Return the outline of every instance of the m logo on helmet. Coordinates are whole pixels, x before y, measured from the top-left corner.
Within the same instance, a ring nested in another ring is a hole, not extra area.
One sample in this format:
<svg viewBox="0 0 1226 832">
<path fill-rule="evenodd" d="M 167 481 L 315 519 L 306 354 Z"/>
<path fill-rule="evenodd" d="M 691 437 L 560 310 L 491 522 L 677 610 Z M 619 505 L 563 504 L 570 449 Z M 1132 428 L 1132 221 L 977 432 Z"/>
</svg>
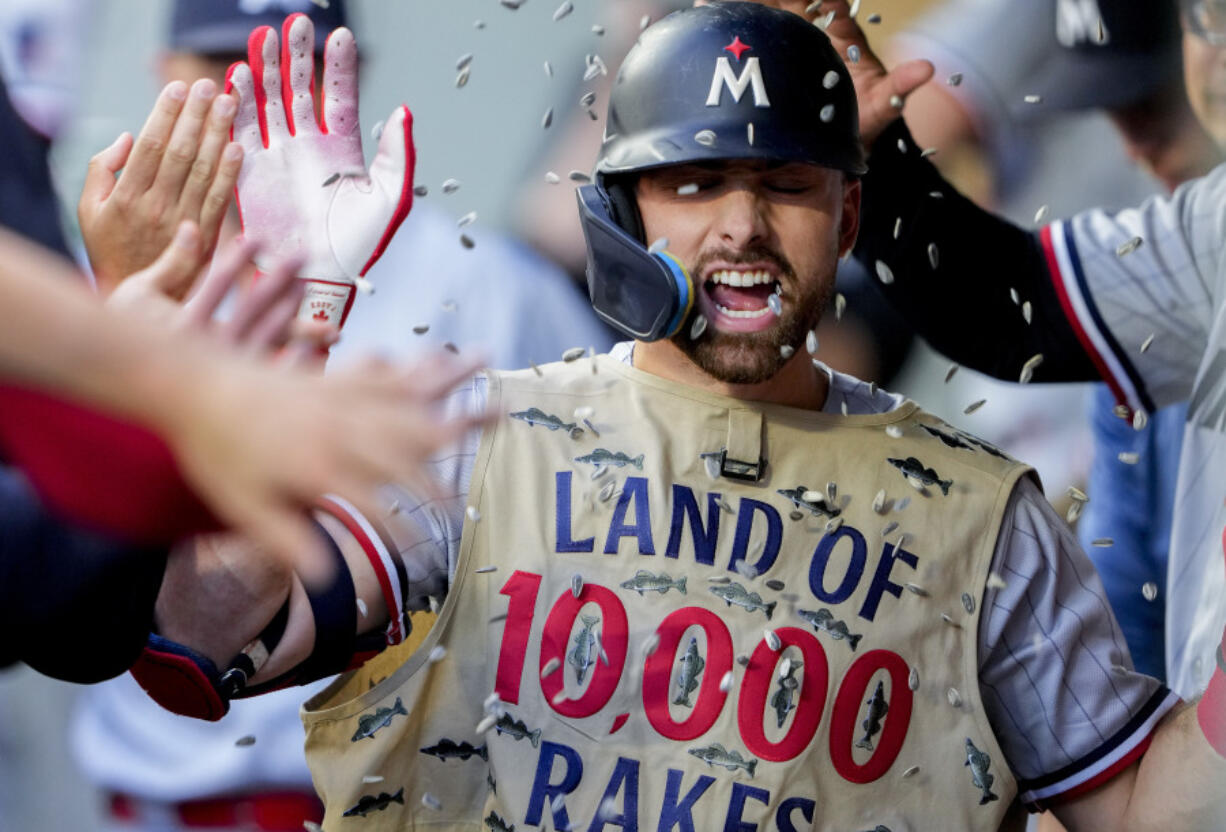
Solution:
<svg viewBox="0 0 1226 832">
<path fill-rule="evenodd" d="M 711 108 L 720 105 L 724 86 L 728 88 L 736 102 L 740 101 L 747 88 L 752 88 L 755 107 L 767 108 L 771 106 L 766 90 L 758 57 L 751 57 L 746 60 L 744 68 L 739 77 L 735 74 L 728 57 L 720 56 L 717 61 L 706 105 Z"/>
</svg>

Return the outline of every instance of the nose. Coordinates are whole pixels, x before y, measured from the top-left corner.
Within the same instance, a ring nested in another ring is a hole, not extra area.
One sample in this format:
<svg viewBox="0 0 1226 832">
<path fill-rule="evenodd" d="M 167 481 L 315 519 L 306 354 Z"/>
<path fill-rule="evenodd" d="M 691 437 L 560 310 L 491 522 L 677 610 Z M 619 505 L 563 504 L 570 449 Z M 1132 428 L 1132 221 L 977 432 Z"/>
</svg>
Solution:
<svg viewBox="0 0 1226 832">
<path fill-rule="evenodd" d="M 752 244 L 764 242 L 769 233 L 766 213 L 767 207 L 762 195 L 753 188 L 745 187 L 738 187 L 729 190 L 720 200 L 716 231 L 722 244 L 736 248 L 744 248 Z"/>
</svg>

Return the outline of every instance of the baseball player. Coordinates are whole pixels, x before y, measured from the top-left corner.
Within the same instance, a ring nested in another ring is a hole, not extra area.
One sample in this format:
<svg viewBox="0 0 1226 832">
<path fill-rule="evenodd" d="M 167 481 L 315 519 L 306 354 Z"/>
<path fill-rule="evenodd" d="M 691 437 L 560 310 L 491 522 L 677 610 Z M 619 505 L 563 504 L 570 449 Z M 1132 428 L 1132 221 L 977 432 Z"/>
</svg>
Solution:
<svg viewBox="0 0 1226 832">
<path fill-rule="evenodd" d="M 1117 829 L 1156 821 L 1203 830 L 1222 821 L 1220 704 L 1201 720 L 1157 682 L 1134 672 L 1093 570 L 1022 464 L 899 398 L 822 367 L 811 332 L 828 297 L 837 261 L 856 241 L 863 159 L 852 80 L 826 36 L 797 16 L 746 2 L 677 12 L 647 29 L 618 72 L 594 183 L 578 191 L 589 254 L 589 289 L 595 311 L 633 339 L 607 354 L 481 378 L 449 403 L 453 415 L 489 407 L 507 418 L 434 466 L 438 495 L 425 500 L 398 492 L 380 517 L 328 500 L 324 518 L 340 569 L 333 586 L 304 589 L 253 568 L 249 552 L 212 542 L 168 570 L 157 634 L 133 673 L 159 702 L 208 719 L 224 713 L 229 698 L 306 680 L 351 663 L 362 651 L 405 638 L 407 610 L 440 604 L 439 620 L 407 663 L 350 675 L 307 704 L 307 751 L 331 827 L 722 829 L 1013 829 L 1025 824 L 1019 809 L 1051 805 L 1070 829 Z M 242 632 L 209 609 L 242 575 L 246 610 L 260 609 L 271 625 Z M 269 125 L 280 116 L 276 73 L 264 72 L 262 96 L 235 80 L 241 98 L 263 101 Z"/>
<path fill-rule="evenodd" d="M 910 315 L 932 345 L 956 360 L 1001 378 L 1017 379 L 1028 361 L 1035 381 L 1105 380 L 1116 394 L 1118 415 L 1140 426 L 1157 407 L 1188 400 L 1189 406 L 1176 493 L 1167 580 L 1166 660 L 1172 688 L 1187 698 L 1204 691 L 1216 668 L 1215 653 L 1226 614 L 1226 575 L 1222 568 L 1222 535 L 1226 520 L 1226 301 L 1226 270 L 1222 267 L 1226 165 L 1140 207 L 1116 213 L 1091 209 L 1031 233 L 995 217 L 959 196 L 920 155 L 901 119 L 888 120 L 878 111 L 865 136 L 873 141 L 872 171 L 865 179 L 864 223 L 855 255 L 893 279 L 882 291 Z M 1192 108 L 1220 144 L 1226 145 L 1226 133 L 1212 106 L 1226 6 L 1199 0 L 1183 4 L 1185 66 Z M 853 68 L 860 90 L 886 75 L 850 19 L 841 16 L 829 31 L 842 46 L 859 48 L 862 62 Z M 1011 291 L 1032 310 L 1030 323 L 1010 300 Z M 984 265 L 991 265 L 992 280 L 984 280 Z"/>
</svg>

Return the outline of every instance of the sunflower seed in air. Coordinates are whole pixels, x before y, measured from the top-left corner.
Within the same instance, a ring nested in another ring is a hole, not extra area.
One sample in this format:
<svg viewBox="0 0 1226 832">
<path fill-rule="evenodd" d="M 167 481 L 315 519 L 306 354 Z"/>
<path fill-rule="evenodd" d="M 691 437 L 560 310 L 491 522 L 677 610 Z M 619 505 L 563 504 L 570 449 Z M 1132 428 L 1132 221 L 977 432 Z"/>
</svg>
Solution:
<svg viewBox="0 0 1226 832">
<path fill-rule="evenodd" d="M 886 434 L 892 438 L 901 438 L 903 434 L 903 431 L 901 427 L 897 425 L 890 425 L 885 428 Z"/>
<path fill-rule="evenodd" d="M 747 134 L 747 142 L 750 146 L 754 146 L 755 142 L 755 125 L 750 121 L 746 126 Z"/>
<path fill-rule="evenodd" d="M 1119 246 L 1116 250 L 1116 255 L 1121 258 L 1131 253 L 1141 246 L 1143 242 L 1142 237 L 1135 236 L 1130 239 Z"/>
<path fill-rule="evenodd" d="M 893 227 L 893 237 L 895 240 L 899 239 L 901 233 L 902 225 L 902 218 L 897 216 L 895 223 Z"/>
<path fill-rule="evenodd" d="M 954 376 L 959 368 L 959 364 L 953 363 L 955 364 L 951 364 L 946 373 L 944 379 L 944 383 L 948 384 Z"/>
<path fill-rule="evenodd" d="M 918 584 L 908 582 L 905 586 L 906 589 L 916 595 L 922 597 L 929 597 L 928 591 Z"/>
<path fill-rule="evenodd" d="M 950 705 L 956 708 L 960 707 L 962 703 L 962 698 L 956 688 L 951 687 L 947 692 L 947 697 Z"/>
<path fill-rule="evenodd" d="M 942 613 L 941 617 L 944 622 L 949 625 L 957 628 L 961 628 L 961 625 L 957 622 L 947 613 Z"/>
<path fill-rule="evenodd" d="M 569 171 L 568 177 L 570 180 L 581 184 L 585 184 L 591 182 L 591 177 L 586 173 L 576 170 Z"/>
<path fill-rule="evenodd" d="M 1114 541 L 1113 538 L 1107 537 L 1101 537 L 1093 540 L 1091 544 L 1093 547 L 1105 548 L 1113 546 Z"/>
<path fill-rule="evenodd" d="M 324 832 L 323 827 L 317 823 L 309 820 L 303 821 L 303 827 L 306 832 Z"/>
<path fill-rule="evenodd" d="M 881 283 L 888 285 L 894 283 L 894 274 L 888 265 L 880 260 L 875 261 L 875 268 L 876 274 Z"/>
<path fill-rule="evenodd" d="M 776 579 L 771 579 L 766 581 L 765 582 L 765 586 L 770 589 L 776 591 L 783 591 L 786 585 L 783 581 Z"/>
<path fill-rule="evenodd" d="M 855 45 L 848 46 L 847 57 L 850 62 L 854 64 L 858 63 L 860 59 L 860 49 Z"/>
<path fill-rule="evenodd" d="M 917 668 L 912 667 L 909 673 L 908 680 L 908 686 L 910 690 L 914 691 L 918 689 L 919 685 L 919 676 Z"/>
<path fill-rule="evenodd" d="M 916 765 L 912 765 L 903 771 L 901 778 L 907 779 L 917 774 L 920 770 L 920 766 Z"/>
<path fill-rule="evenodd" d="M 555 11 L 553 14 L 553 18 L 554 22 L 560 21 L 572 12 L 574 8 L 571 0 L 565 0 Z"/>
<path fill-rule="evenodd" d="M 892 108 L 898 109 L 902 109 L 904 103 L 903 99 L 899 96 L 895 94 L 890 96 L 889 103 Z"/>
<path fill-rule="evenodd" d="M 644 30 L 650 25 L 651 21 L 651 15 L 646 14 L 641 17 L 639 24 L 640 31 Z"/>
<path fill-rule="evenodd" d="M 840 404 L 841 414 L 845 417 L 849 415 L 848 404 L 845 398 Z"/>
<path fill-rule="evenodd" d="M 900 499 L 895 506 L 895 511 L 901 512 L 910 504 L 911 498 L 908 496 Z"/>
<path fill-rule="evenodd" d="M 861 4 L 861 0 L 853 0 L 849 10 L 849 16 L 854 19 L 858 13 Z M 820 2 L 816 5 L 820 6 Z"/>
<path fill-rule="evenodd" d="M 1135 452 L 1120 452 L 1117 456 L 1120 462 L 1130 465 L 1135 465 L 1139 460 L 1139 453 Z"/>
<path fill-rule="evenodd" d="M 986 399 L 981 399 L 973 402 L 964 409 L 964 414 L 969 415 L 973 413 L 982 407 L 986 403 Z"/>
<path fill-rule="evenodd" d="M 380 775 L 364 775 L 362 779 L 363 784 L 374 784 L 384 782 L 384 777 Z"/>
<path fill-rule="evenodd" d="M 461 217 L 457 221 L 457 225 L 459 228 L 463 228 L 471 224 L 476 220 L 478 215 L 476 211 L 471 211 Z"/>
<path fill-rule="evenodd" d="M 824 123 L 830 123 L 833 119 L 835 112 L 835 108 L 833 104 L 828 104 L 823 106 L 819 112 L 819 118 Z"/>
<path fill-rule="evenodd" d="M 413 192 L 416 197 L 423 198 L 428 195 L 428 187 L 425 185 L 418 185 L 413 188 Z"/>
<path fill-rule="evenodd" d="M 339 180 L 341 176 L 339 172 L 331 175 L 322 183 L 322 187 L 327 187 L 333 184 Z"/>
<path fill-rule="evenodd" d="M 1078 502 L 1084 503 L 1089 501 L 1088 495 L 1080 489 L 1074 486 L 1069 486 L 1066 490 L 1066 495 L 1072 499 Z"/>
<path fill-rule="evenodd" d="M 968 614 L 973 614 L 975 610 L 975 599 L 968 593 L 963 592 L 961 599 L 964 608 Z"/>
<path fill-rule="evenodd" d="M 939 253 L 937 245 L 934 243 L 930 243 L 927 248 L 927 253 L 929 262 L 932 269 L 937 270 L 939 263 Z"/>
<path fill-rule="evenodd" d="M 1044 203 L 1036 212 L 1034 216 L 1034 223 L 1037 225 L 1042 224 L 1048 213 L 1050 207 Z"/>
<path fill-rule="evenodd" d="M 732 689 L 735 679 L 735 675 L 733 671 L 729 670 L 722 676 L 718 687 L 721 692 L 726 693 Z"/>
<path fill-rule="evenodd" d="M 735 569 L 740 575 L 748 580 L 754 580 L 758 575 L 758 570 L 752 565 L 743 560 L 738 560 L 735 565 Z"/>
<path fill-rule="evenodd" d="M 563 362 L 571 362 L 583 357 L 586 351 L 584 347 L 574 347 L 565 351 L 561 357 Z"/>
<path fill-rule="evenodd" d="M 1142 587 L 1142 594 L 1146 601 L 1154 601 L 1158 594 L 1158 587 L 1156 583 L 1152 582 L 1146 582 Z"/>
<path fill-rule="evenodd" d="M 363 618 L 367 616 L 368 612 L 368 608 L 366 602 L 360 598 L 356 599 L 356 605 L 360 614 Z"/>
<path fill-rule="evenodd" d="M 874 498 L 872 505 L 873 510 L 879 514 L 884 513 L 886 501 L 886 493 L 885 489 L 881 489 L 877 493 Z"/>
<path fill-rule="evenodd" d="M 1030 382 L 1033 376 L 1034 370 L 1041 365 L 1044 359 L 1043 354 L 1038 353 L 1026 361 L 1022 368 L 1019 378 L 1019 383 L 1025 384 Z"/>
<path fill-rule="evenodd" d="M 798 522 L 804 518 L 804 514 L 798 510 L 794 510 L 789 513 L 789 517 L 793 522 Z"/>
<path fill-rule="evenodd" d="M 771 312 L 776 316 L 781 316 L 782 312 L 782 302 L 779 295 L 775 294 L 768 295 L 767 305 Z"/>
<path fill-rule="evenodd" d="M 474 523 L 478 522 L 481 518 L 480 512 L 478 510 L 475 506 L 468 506 L 466 509 L 466 513 L 469 519 Z"/>
<path fill-rule="evenodd" d="M 442 807 L 442 803 L 434 796 L 428 792 L 424 792 L 421 798 L 421 802 L 423 806 L 434 811 L 439 811 Z"/>
<path fill-rule="evenodd" d="M 255 744 L 256 740 L 255 736 L 250 734 L 239 738 L 235 742 L 235 747 L 249 747 Z"/>
<path fill-rule="evenodd" d="M 598 24 L 593 24 L 591 27 L 591 31 L 598 36 L 603 36 L 605 33 L 605 26 Z"/>
<path fill-rule="evenodd" d="M 708 147 L 712 147 L 716 142 L 716 134 L 712 131 L 708 129 L 704 129 L 694 135 L 694 141 L 701 145 Z"/>
<path fill-rule="evenodd" d="M 819 347 L 819 343 L 815 330 L 810 330 L 806 336 L 806 350 L 811 355 L 816 354 Z"/>
<path fill-rule="evenodd" d="M 949 86 L 953 86 L 955 87 L 961 84 L 963 77 L 962 73 L 956 72 L 949 75 L 946 82 Z"/>
<path fill-rule="evenodd" d="M 511 10 L 517 10 L 527 0 L 500 0 L 501 5 Z"/>
<path fill-rule="evenodd" d="M 443 194 L 451 194 L 455 192 L 460 188 L 461 184 L 457 179 L 449 178 L 443 182 L 442 187 Z"/>
<path fill-rule="evenodd" d="M 437 645 L 428 653 L 427 660 L 431 665 L 438 662 L 445 658 L 447 651 L 445 647 L 441 645 Z"/>
<path fill-rule="evenodd" d="M 1023 318 L 1028 325 L 1032 322 L 1032 306 L 1030 301 L 1026 301 L 1022 304 L 1021 309 Z"/>
<path fill-rule="evenodd" d="M 484 734 L 494 727 L 499 717 L 493 714 L 487 714 L 475 727 L 474 732 L 478 735 Z"/>
<path fill-rule="evenodd" d="M 466 66 L 458 72 L 455 82 L 455 85 L 457 89 L 465 87 L 469 80 L 471 71 L 471 67 Z"/>
<path fill-rule="evenodd" d="M 786 360 L 790 359 L 794 353 L 794 347 L 785 344 L 780 347 L 780 354 L 783 359 Z"/>
<path fill-rule="evenodd" d="M 1128 406 L 1123 404 L 1118 404 L 1112 408 L 1112 413 L 1118 418 L 1126 420 L 1130 418 L 1131 412 Z"/>
<path fill-rule="evenodd" d="M 649 656 L 653 654 L 659 645 L 660 637 L 658 633 L 653 632 L 643 643 L 641 651 L 644 656 Z"/>
<path fill-rule="evenodd" d="M 714 576 L 709 576 L 707 580 L 709 583 L 716 584 L 725 584 L 730 583 L 731 579 L 727 576 L 721 575 Z"/>
<path fill-rule="evenodd" d="M 545 678 L 555 672 L 560 668 L 562 663 L 559 657 L 555 656 L 548 661 L 542 668 L 540 673 L 541 678 Z"/>
<path fill-rule="evenodd" d="M 725 501 L 722 497 L 717 497 L 715 501 L 718 508 L 728 514 L 735 513 L 730 504 Z M 754 574 L 756 577 L 756 569 Z"/>
<path fill-rule="evenodd" d="M 577 599 L 582 592 L 584 583 L 581 574 L 575 573 L 571 579 L 570 585 L 573 596 Z"/>
<path fill-rule="evenodd" d="M 690 340 L 696 340 L 701 337 L 707 327 L 707 320 L 704 314 L 699 313 L 695 317 L 689 332 Z"/>
<path fill-rule="evenodd" d="M 767 644 L 772 651 L 778 652 L 782 646 L 781 640 L 774 630 L 770 629 L 766 629 L 764 632 L 764 637 Z"/>
<path fill-rule="evenodd" d="M 903 138 L 898 138 L 897 145 L 899 152 L 905 154 L 907 151 L 907 146 Z"/>
<path fill-rule="evenodd" d="M 1149 349 L 1153 342 L 1156 334 L 1151 333 L 1142 343 L 1140 347 L 1140 352 L 1143 354 Z"/>
<path fill-rule="evenodd" d="M 667 237 L 661 237 L 653 241 L 648 248 L 648 253 L 655 254 L 665 251 L 671 243 Z"/>
<path fill-rule="evenodd" d="M 822 84 L 825 89 L 831 89 L 836 86 L 839 81 L 840 77 L 836 71 L 830 69 L 823 77 Z"/>
<path fill-rule="evenodd" d="M 1082 512 L 1084 504 L 1073 500 L 1070 504 L 1066 513 L 1066 522 L 1071 525 L 1077 521 Z"/>
<path fill-rule="evenodd" d="M 835 308 L 835 321 L 840 321 L 846 309 L 846 298 L 840 293 L 836 293 L 834 300 Z"/>
<path fill-rule="evenodd" d="M 1012 301 L 1015 305 L 1020 305 L 1021 302 L 1019 294 L 1016 289 L 1011 287 L 1010 290 L 1010 297 Z"/>
<path fill-rule="evenodd" d="M 990 572 L 986 585 L 990 589 L 1002 589 L 1008 585 L 999 574 L 995 572 Z"/>
<path fill-rule="evenodd" d="M 1037 104 L 1041 103 L 1042 99 L 1042 95 L 1032 94 L 1028 94 L 1023 97 L 1023 101 L 1028 104 Z"/>
<path fill-rule="evenodd" d="M 547 129 L 551 126 L 553 119 L 553 107 L 548 107 L 542 118 L 541 125 L 542 129 Z"/>
<path fill-rule="evenodd" d="M 598 495 L 599 500 L 603 503 L 611 499 L 615 491 L 617 483 L 616 480 L 609 480 L 601 489 Z"/>
<path fill-rule="evenodd" d="M 808 16 L 816 14 L 822 4 L 823 0 L 814 0 L 805 7 L 804 15 Z M 853 0 L 853 9 L 858 7 L 859 0 Z"/>
</svg>

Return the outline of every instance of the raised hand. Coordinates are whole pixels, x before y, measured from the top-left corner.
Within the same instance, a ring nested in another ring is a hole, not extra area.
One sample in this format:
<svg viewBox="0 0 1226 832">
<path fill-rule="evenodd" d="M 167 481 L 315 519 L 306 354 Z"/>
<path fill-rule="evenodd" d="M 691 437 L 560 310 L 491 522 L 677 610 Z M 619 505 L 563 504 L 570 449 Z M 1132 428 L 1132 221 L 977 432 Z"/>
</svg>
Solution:
<svg viewBox="0 0 1226 832">
<path fill-rule="evenodd" d="M 86 248 L 100 289 L 107 294 L 125 278 L 151 265 L 170 243 L 182 221 L 196 222 L 203 243 L 196 252 L 197 266 L 205 265 L 211 256 L 242 162 L 242 149 L 228 140 L 237 107 L 233 96 L 217 94 L 215 83 L 204 78 L 190 87 L 179 81 L 166 85 L 135 142 L 127 132 L 91 159 L 78 207 L 78 216 Z"/>
<path fill-rule="evenodd" d="M 325 48 L 321 116 L 316 120 L 314 80 L 313 24 L 307 16 L 295 13 L 284 21 L 281 41 L 269 26 L 255 30 L 249 39 L 248 62 L 235 64 L 228 73 L 228 89 L 240 97 L 232 134 L 247 154 L 238 181 L 238 199 L 246 236 L 261 245 L 256 263 L 262 267 L 295 255 L 303 260 L 301 275 L 308 281 L 300 315 L 340 326 L 352 302 L 355 283 L 379 257 L 411 207 L 415 154 L 411 135 L 412 117 L 407 107 L 399 107 L 387 120 L 369 171 L 364 164 L 358 115 L 357 50 L 352 32 L 343 27 L 331 33 Z"/>
</svg>

